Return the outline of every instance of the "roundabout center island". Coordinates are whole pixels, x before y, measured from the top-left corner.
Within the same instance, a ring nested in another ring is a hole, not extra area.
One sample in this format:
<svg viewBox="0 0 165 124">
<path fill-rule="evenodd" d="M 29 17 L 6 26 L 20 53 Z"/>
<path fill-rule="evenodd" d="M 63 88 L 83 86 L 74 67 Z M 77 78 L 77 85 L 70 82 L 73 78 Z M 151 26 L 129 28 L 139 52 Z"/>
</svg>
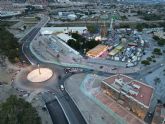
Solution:
<svg viewBox="0 0 165 124">
<path fill-rule="evenodd" d="M 53 75 L 53 71 L 51 69 L 47 68 L 38 68 L 34 70 L 32 70 L 29 74 L 28 72 L 27 78 L 30 82 L 39 83 L 49 80 Z"/>
</svg>

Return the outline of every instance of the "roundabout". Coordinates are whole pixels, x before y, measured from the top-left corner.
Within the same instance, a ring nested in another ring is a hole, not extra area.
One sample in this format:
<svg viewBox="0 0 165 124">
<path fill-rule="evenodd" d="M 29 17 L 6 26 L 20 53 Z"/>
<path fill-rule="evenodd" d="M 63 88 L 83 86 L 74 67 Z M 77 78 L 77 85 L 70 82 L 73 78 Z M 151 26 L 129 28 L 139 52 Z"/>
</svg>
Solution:
<svg viewBox="0 0 165 124">
<path fill-rule="evenodd" d="M 39 69 L 35 69 L 30 72 L 27 76 L 27 80 L 29 80 L 31 82 L 38 83 L 46 81 L 50 79 L 53 75 L 53 71 L 51 69 L 47 68 L 37 68 Z"/>
<path fill-rule="evenodd" d="M 37 66 L 29 66 L 23 69 L 16 75 L 15 80 L 12 85 L 17 88 L 20 89 L 24 90 L 25 91 L 34 91 L 34 90 L 43 88 L 48 86 L 52 87 L 56 87 L 57 83 L 57 78 L 60 72 L 59 71 L 59 70 L 54 68 L 50 66 L 49 67 L 45 66 L 41 66 L 39 69 Z"/>
</svg>

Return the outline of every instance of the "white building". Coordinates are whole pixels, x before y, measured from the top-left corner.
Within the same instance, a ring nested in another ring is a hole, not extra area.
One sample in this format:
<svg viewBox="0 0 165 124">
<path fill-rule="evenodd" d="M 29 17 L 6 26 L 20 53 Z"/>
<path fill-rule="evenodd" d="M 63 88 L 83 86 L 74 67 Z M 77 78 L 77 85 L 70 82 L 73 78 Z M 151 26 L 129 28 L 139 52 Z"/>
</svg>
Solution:
<svg viewBox="0 0 165 124">
<path fill-rule="evenodd" d="M 40 31 L 40 32 L 42 35 L 46 35 L 49 34 L 50 35 L 51 34 L 66 33 L 66 34 L 70 32 L 78 32 L 79 34 L 83 34 L 85 30 L 86 32 L 87 28 L 85 27 L 42 27 Z"/>
<path fill-rule="evenodd" d="M 63 33 L 60 33 L 56 35 L 56 36 L 65 42 L 66 42 L 71 39 L 74 39 L 72 37 L 67 34 Z"/>
<path fill-rule="evenodd" d="M 20 15 L 22 13 L 19 11 L 0 11 L 0 18 L 10 17 Z"/>
</svg>

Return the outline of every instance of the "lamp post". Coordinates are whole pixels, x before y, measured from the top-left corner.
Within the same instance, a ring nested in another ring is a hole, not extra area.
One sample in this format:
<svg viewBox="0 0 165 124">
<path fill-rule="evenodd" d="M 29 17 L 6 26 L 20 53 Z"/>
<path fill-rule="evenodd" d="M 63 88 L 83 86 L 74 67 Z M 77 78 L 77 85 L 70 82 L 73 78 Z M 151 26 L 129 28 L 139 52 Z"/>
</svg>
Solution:
<svg viewBox="0 0 165 124">
<path fill-rule="evenodd" d="M 40 66 L 41 65 L 37 64 L 39 70 L 39 74 L 41 74 L 40 67 Z"/>
</svg>

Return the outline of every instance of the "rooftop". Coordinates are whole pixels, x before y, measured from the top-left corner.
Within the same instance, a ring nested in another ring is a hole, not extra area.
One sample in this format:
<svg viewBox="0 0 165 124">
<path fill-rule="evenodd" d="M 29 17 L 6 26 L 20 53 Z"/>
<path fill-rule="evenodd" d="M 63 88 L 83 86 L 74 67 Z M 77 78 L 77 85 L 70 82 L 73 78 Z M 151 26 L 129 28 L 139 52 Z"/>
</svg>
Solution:
<svg viewBox="0 0 165 124">
<path fill-rule="evenodd" d="M 135 80 L 132 78 L 125 75 L 117 74 L 119 75 L 114 75 L 110 77 L 105 79 L 104 81 L 103 79 L 103 83 L 111 87 L 118 92 L 122 92 L 124 94 L 128 97 L 136 101 L 141 103 L 142 104 L 147 107 L 149 107 L 153 92 L 154 89 L 150 86 L 139 81 Z"/>
<path fill-rule="evenodd" d="M 110 54 L 108 55 L 112 56 L 116 55 L 119 51 L 118 49 L 114 49 L 108 53 Z"/>
<path fill-rule="evenodd" d="M 66 42 L 71 39 L 74 39 L 72 37 L 67 34 L 63 33 L 59 33 L 58 35 L 57 33 L 57 37 L 58 37 L 64 41 Z"/>
<path fill-rule="evenodd" d="M 101 56 L 103 53 L 107 51 L 108 47 L 109 46 L 103 45 L 97 45 L 97 46 L 87 52 L 87 56 L 91 57 L 95 57 L 93 58 Z"/>
<path fill-rule="evenodd" d="M 159 37 L 160 38 L 165 39 L 165 32 L 164 32 L 158 31 L 160 32 L 154 32 L 154 35 Z"/>
<path fill-rule="evenodd" d="M 86 30 L 88 29 L 85 27 L 42 27 L 40 31 L 42 35 L 43 34 L 47 34 L 60 33 L 77 32 L 81 34 Z"/>
</svg>

